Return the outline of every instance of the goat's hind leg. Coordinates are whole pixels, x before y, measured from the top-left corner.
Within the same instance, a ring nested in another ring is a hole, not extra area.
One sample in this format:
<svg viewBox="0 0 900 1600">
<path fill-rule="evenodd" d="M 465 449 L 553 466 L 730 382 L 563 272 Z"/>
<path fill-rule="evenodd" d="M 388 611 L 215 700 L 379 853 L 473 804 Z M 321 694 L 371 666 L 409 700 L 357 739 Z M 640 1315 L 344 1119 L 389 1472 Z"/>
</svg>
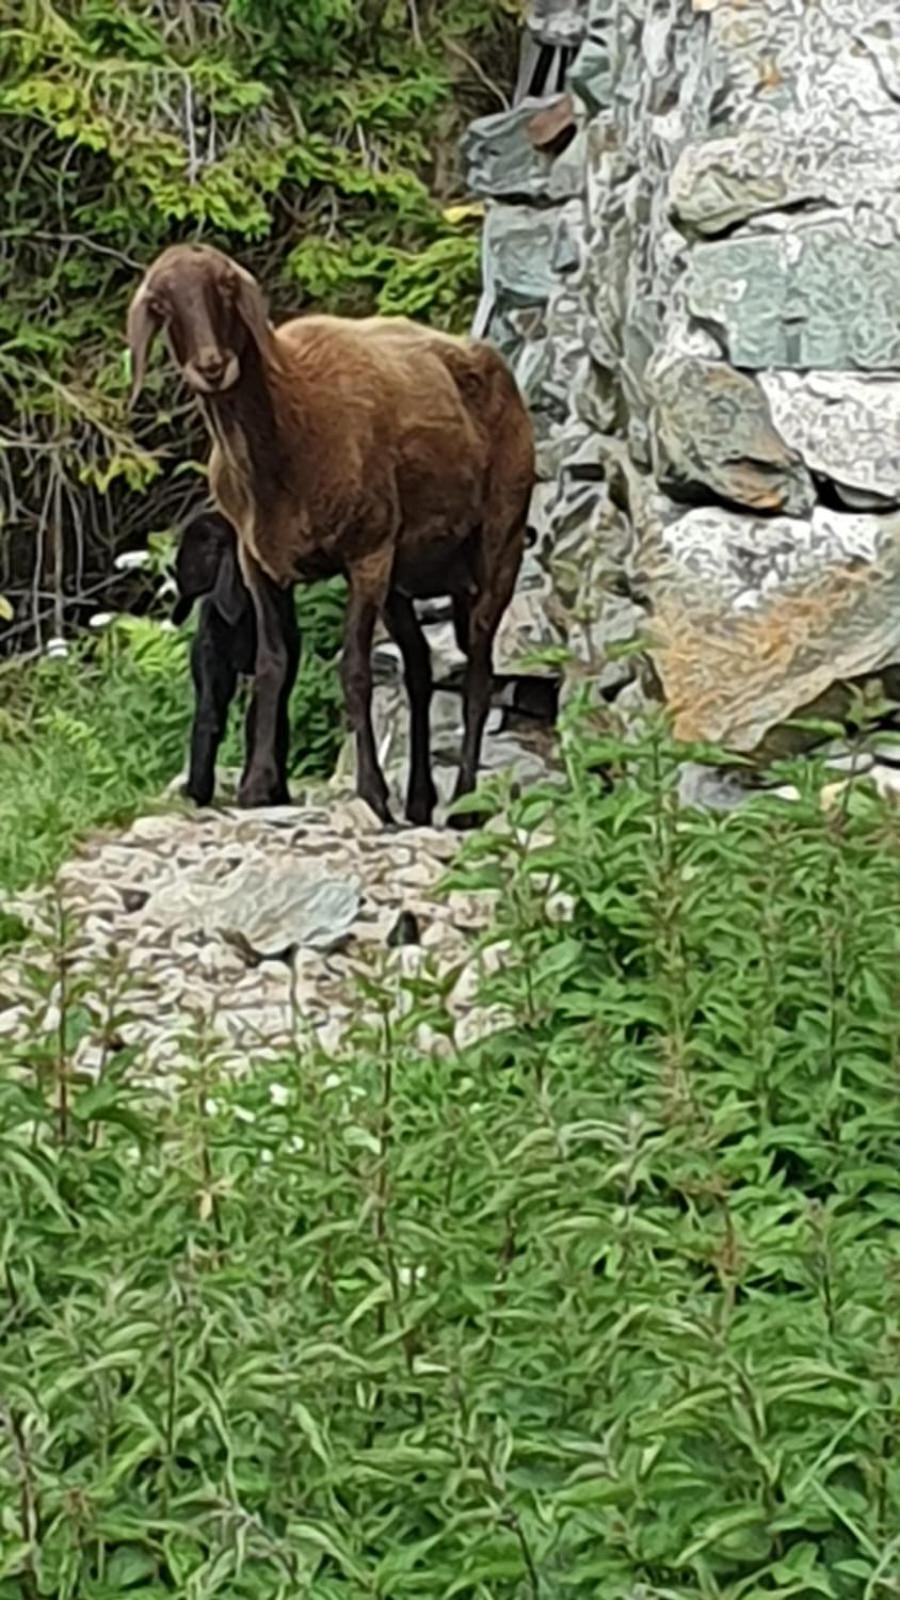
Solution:
<svg viewBox="0 0 900 1600">
<path fill-rule="evenodd" d="M 417 826 L 429 826 L 438 799 L 432 777 L 430 746 L 430 707 L 433 683 L 430 651 L 411 599 L 392 591 L 385 605 L 385 621 L 402 654 L 407 692 L 410 704 L 410 767 L 406 806 L 406 818 Z"/>
<path fill-rule="evenodd" d="M 488 714 L 493 684 L 493 647 L 497 630 L 513 594 L 524 547 L 524 523 L 508 537 L 499 559 L 494 561 L 488 574 L 482 577 L 480 591 L 471 605 L 453 609 L 458 628 L 463 627 L 463 617 L 467 617 L 468 631 L 467 665 L 464 689 L 464 737 L 459 770 L 453 798 L 458 799 L 474 790 L 477 781 L 485 722 Z M 470 812 L 447 818 L 450 825 L 460 831 L 477 825 L 478 817 Z"/>
</svg>

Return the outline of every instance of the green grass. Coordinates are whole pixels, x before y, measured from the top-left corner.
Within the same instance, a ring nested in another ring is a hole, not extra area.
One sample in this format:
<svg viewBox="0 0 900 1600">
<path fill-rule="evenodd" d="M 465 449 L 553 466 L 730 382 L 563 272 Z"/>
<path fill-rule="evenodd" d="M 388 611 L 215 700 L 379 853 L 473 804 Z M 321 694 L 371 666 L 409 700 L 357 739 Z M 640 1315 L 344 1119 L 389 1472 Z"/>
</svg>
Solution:
<svg viewBox="0 0 900 1600">
<path fill-rule="evenodd" d="M 674 751 L 655 733 L 630 756 L 630 775 L 607 796 L 589 768 L 624 753 L 583 730 L 566 734 L 566 786 L 519 802 L 510 823 L 473 840 L 457 881 L 503 889 L 492 937 L 510 940 L 510 956 L 486 996 L 509 1011 L 504 1030 L 446 1060 L 417 1048 L 419 1024 L 448 1029 L 442 988 L 418 977 L 399 1007 L 396 976 L 375 983 L 355 1036 L 339 1060 L 322 1058 L 304 1038 L 279 1066 L 250 1062 L 243 1081 L 225 1080 L 201 1040 L 185 1041 L 191 1068 L 166 1107 L 127 1086 L 128 1054 L 112 1055 L 99 1087 L 73 1083 L 67 1063 L 88 1006 L 104 1003 L 111 1039 L 128 995 L 108 972 L 73 987 L 60 1029 L 10 1047 L 0 1081 L 0 1278 L 6 1294 L 0 1350 L 0 1599 L 162 1600 L 162 1596 L 352 1600 L 762 1600 L 765 1596 L 884 1600 L 900 1591 L 900 822 L 863 788 L 823 812 L 810 767 L 800 803 L 761 800 L 726 818 L 677 808 Z"/>
<path fill-rule="evenodd" d="M 189 633 L 171 634 L 150 620 L 121 617 L 101 636 L 74 644 L 68 658 L 4 667 L 2 674 L 3 709 L 0 713 L 0 889 L 15 890 L 52 873 L 70 853 L 76 841 L 91 829 L 125 822 L 163 791 L 185 764 L 193 698 L 188 662 Z M 296 778 L 327 776 L 333 768 L 343 731 L 342 701 L 335 662 L 343 616 L 342 586 L 329 583 L 298 592 L 298 614 L 305 653 L 292 699 L 291 773 Z M 243 759 L 242 700 L 235 704 L 219 762 L 239 767 Z"/>
</svg>

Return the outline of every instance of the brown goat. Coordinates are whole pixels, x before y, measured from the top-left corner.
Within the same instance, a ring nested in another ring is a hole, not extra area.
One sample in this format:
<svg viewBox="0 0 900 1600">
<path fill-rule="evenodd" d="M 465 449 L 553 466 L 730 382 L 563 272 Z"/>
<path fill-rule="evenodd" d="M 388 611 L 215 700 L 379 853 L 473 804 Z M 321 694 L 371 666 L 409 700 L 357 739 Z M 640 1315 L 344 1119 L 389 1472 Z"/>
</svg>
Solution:
<svg viewBox="0 0 900 1600">
<path fill-rule="evenodd" d="M 130 306 L 128 333 L 136 397 L 152 336 L 164 328 L 175 361 L 202 408 L 213 442 L 209 468 L 211 493 L 238 533 L 241 565 L 256 608 L 258 644 L 255 696 L 256 744 L 240 789 L 242 805 L 270 804 L 277 784 L 275 749 L 277 704 L 288 662 L 278 623 L 277 592 L 295 581 L 342 573 L 350 585 L 342 671 L 349 720 L 357 739 L 358 793 L 388 822 L 388 791 L 377 758 L 371 718 L 371 644 L 379 614 L 401 650 L 411 706 L 411 768 L 406 815 L 417 823 L 429 823 L 436 799 L 431 773 L 429 730 L 431 657 L 412 600 L 451 595 L 458 640 L 466 655 L 464 742 L 455 798 L 474 788 L 490 695 L 494 636 L 519 574 L 534 471 L 531 422 L 508 368 L 491 346 L 430 331 L 402 318 L 349 320 L 315 314 L 272 328 L 258 284 L 244 269 L 211 247 L 187 245 L 167 249 L 149 269 Z"/>
</svg>

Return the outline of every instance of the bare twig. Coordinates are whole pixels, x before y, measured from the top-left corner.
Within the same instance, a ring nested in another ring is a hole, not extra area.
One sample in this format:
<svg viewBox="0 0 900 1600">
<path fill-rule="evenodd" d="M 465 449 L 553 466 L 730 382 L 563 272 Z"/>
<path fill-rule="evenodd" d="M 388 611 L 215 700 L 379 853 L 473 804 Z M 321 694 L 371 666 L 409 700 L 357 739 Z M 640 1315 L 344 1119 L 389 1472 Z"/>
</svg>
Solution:
<svg viewBox="0 0 900 1600">
<path fill-rule="evenodd" d="M 442 39 L 443 46 L 452 54 L 456 55 L 469 69 L 472 73 L 496 98 L 504 110 L 509 110 L 511 104 L 507 95 L 489 75 L 474 56 L 461 44 L 459 40 L 448 34 L 443 34 Z"/>
</svg>

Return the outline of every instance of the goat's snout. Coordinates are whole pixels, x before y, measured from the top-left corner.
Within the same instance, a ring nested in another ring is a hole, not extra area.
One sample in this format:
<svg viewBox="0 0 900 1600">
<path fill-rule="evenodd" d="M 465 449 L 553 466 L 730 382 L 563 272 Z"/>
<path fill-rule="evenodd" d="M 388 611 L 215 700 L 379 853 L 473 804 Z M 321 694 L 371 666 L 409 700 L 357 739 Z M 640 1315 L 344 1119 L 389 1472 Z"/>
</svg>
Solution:
<svg viewBox="0 0 900 1600">
<path fill-rule="evenodd" d="M 239 375 L 239 363 L 234 351 L 209 348 L 199 352 L 185 363 L 184 371 L 185 379 L 194 391 L 203 394 L 212 394 L 224 392 L 233 386 Z"/>
</svg>

